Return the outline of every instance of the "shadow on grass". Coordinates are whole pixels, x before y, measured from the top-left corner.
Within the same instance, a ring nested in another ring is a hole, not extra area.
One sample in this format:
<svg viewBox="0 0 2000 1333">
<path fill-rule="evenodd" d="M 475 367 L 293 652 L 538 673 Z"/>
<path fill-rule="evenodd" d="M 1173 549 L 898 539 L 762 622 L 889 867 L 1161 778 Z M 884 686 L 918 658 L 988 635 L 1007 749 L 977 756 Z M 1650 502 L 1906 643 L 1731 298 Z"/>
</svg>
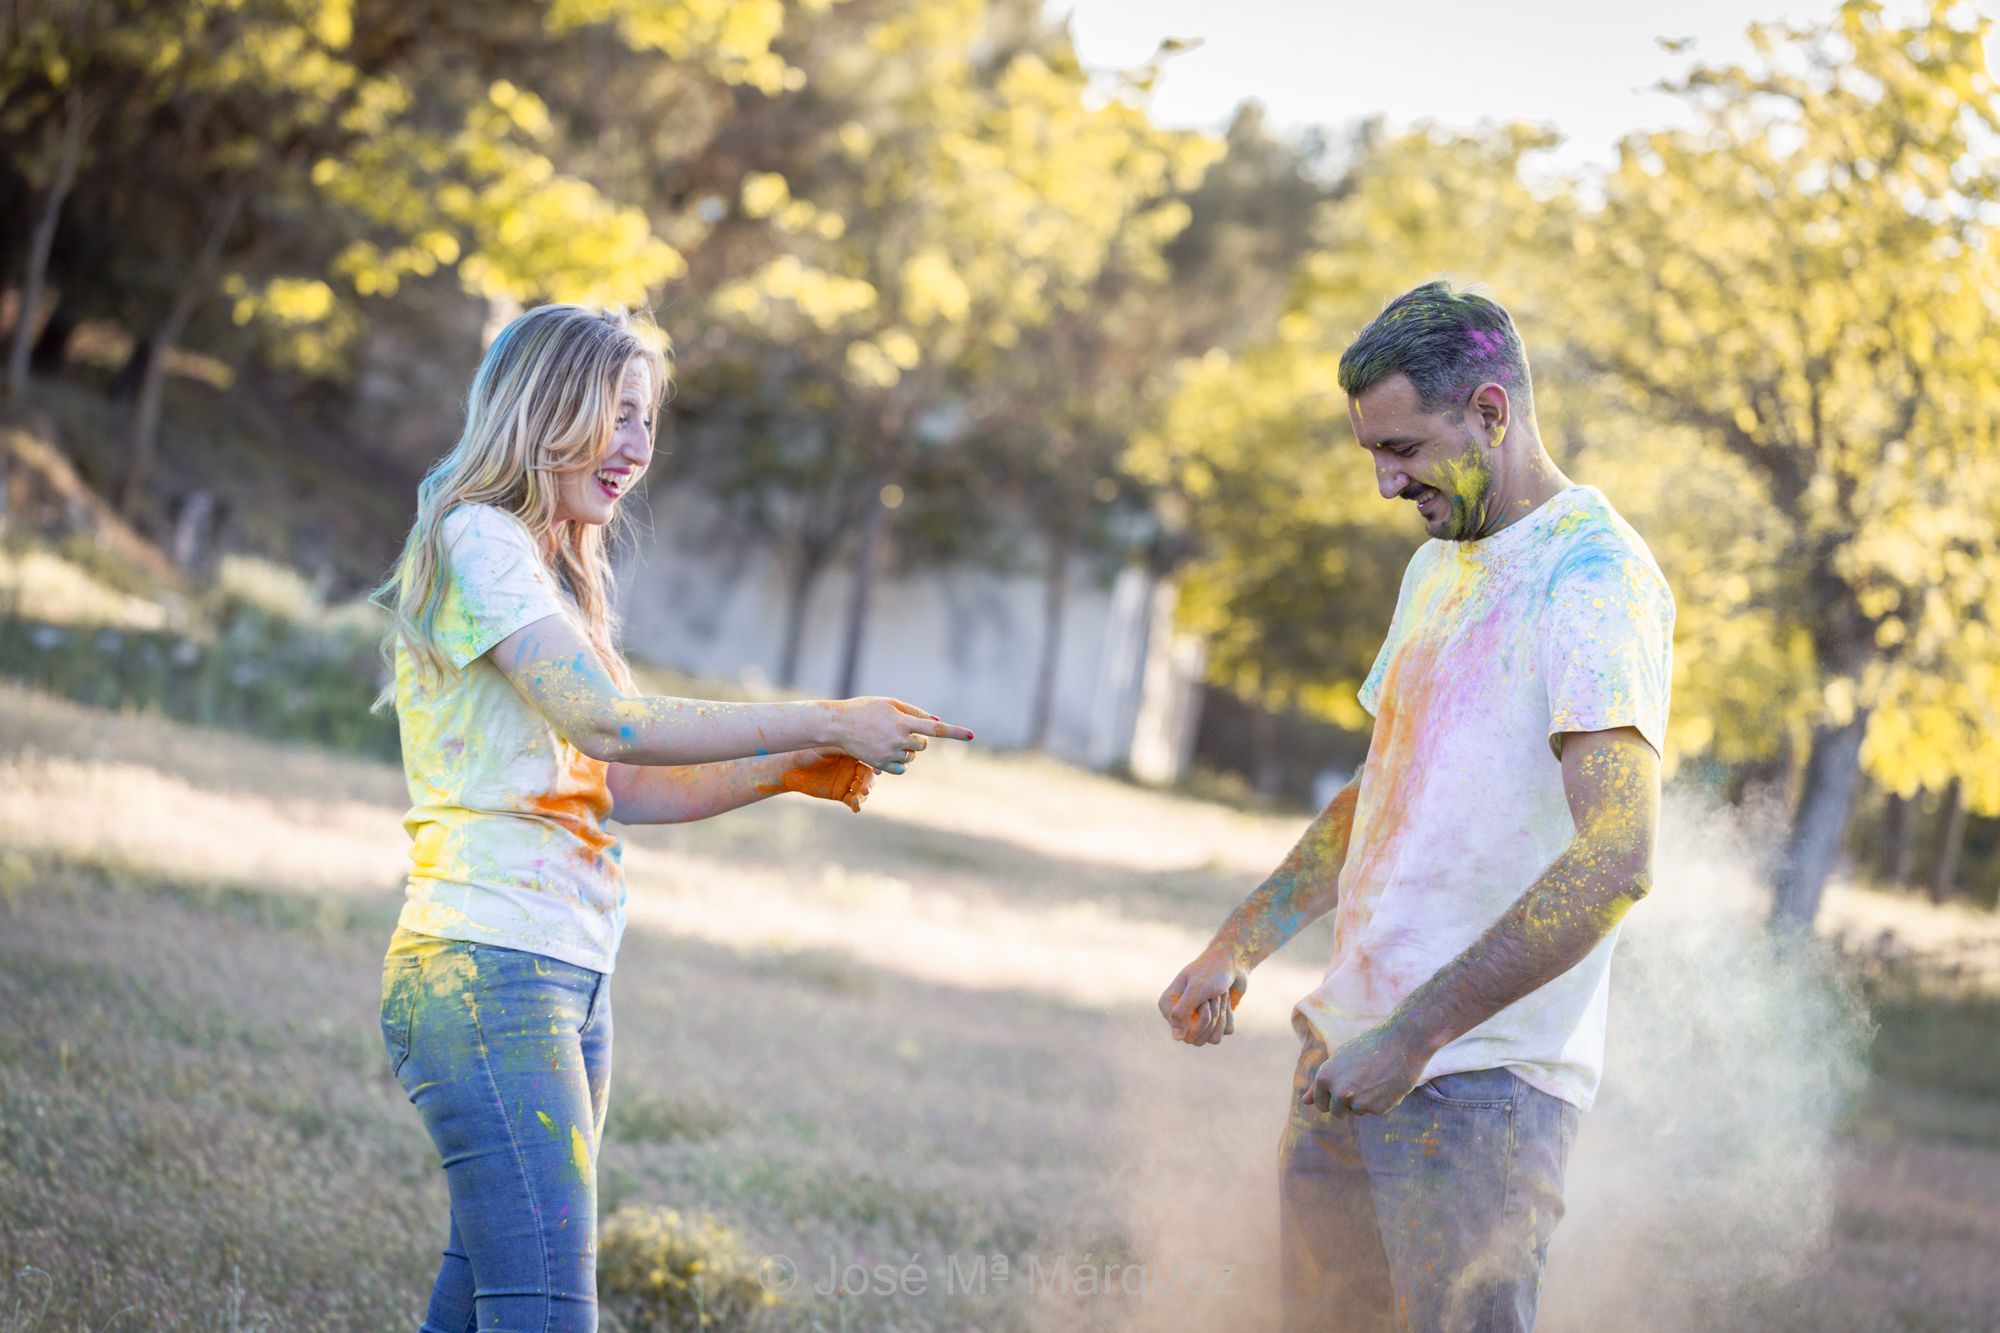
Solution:
<svg viewBox="0 0 2000 1333">
<path fill-rule="evenodd" d="M 1861 1117 L 1900 1136 L 2000 1149 L 2000 995 L 1946 972 L 1915 963 L 1875 964 L 1864 967 L 1863 986 L 1877 1030 L 1870 1051 L 1870 1086 Z"/>
</svg>

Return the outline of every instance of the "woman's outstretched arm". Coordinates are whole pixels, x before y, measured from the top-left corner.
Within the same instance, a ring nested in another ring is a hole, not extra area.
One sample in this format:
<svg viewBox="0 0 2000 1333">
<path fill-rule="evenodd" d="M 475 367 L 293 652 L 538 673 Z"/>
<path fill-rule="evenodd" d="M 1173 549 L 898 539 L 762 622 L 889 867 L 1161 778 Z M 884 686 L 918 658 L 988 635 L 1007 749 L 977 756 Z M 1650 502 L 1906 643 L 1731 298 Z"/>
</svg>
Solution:
<svg viewBox="0 0 2000 1333">
<path fill-rule="evenodd" d="M 629 824 L 658 824 L 690 822 L 732 810 L 789 790 L 840 802 L 858 812 L 869 793 L 875 774 L 872 768 L 836 749 L 820 749 L 706 764 L 665 767 L 611 764 L 606 781 L 613 800 L 612 820 Z"/>
<path fill-rule="evenodd" d="M 565 740 L 590 757 L 609 762 L 646 765 L 691 765 L 827 747 L 838 749 L 877 769 L 899 774 L 929 736 L 970 740 L 972 732 L 942 722 L 915 706 L 885 698 L 773 703 L 730 703 L 625 694 L 609 675 L 582 634 L 567 618 L 555 614 L 522 627 L 489 650 L 490 659 Z"/>
</svg>

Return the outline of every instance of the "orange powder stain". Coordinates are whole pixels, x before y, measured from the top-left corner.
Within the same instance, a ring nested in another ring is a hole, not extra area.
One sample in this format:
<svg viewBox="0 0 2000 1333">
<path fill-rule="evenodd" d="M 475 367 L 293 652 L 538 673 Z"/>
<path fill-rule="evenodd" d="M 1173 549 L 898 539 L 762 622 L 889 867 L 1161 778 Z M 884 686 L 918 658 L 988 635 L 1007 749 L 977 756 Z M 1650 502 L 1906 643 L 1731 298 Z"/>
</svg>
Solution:
<svg viewBox="0 0 2000 1333">
<path fill-rule="evenodd" d="M 796 792 L 823 799 L 843 802 L 858 810 L 859 798 L 850 799 L 855 793 L 855 786 L 873 771 L 851 756 L 839 755 L 820 758 L 813 763 L 788 769 L 777 784 L 759 784 L 755 789 L 759 794 L 768 795 L 784 792 Z"/>
<path fill-rule="evenodd" d="M 585 844 L 593 854 L 601 856 L 618 841 L 603 825 L 613 806 L 607 782 L 608 764 L 571 749 L 567 769 L 550 793 L 527 798 L 525 803 L 528 809 L 559 824 Z"/>
</svg>

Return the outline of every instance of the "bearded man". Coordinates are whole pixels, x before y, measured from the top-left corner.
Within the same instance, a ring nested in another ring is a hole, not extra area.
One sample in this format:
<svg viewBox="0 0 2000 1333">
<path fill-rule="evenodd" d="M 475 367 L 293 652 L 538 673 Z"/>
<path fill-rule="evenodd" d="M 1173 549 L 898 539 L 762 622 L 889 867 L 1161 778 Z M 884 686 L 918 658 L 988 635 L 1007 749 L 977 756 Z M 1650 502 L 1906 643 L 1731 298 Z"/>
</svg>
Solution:
<svg viewBox="0 0 2000 1333">
<path fill-rule="evenodd" d="M 1561 1215 L 1564 1163 L 1600 1079 L 1612 948 L 1621 918 L 1650 889 L 1671 668 L 1673 598 L 1646 545 L 1594 487 L 1574 485 L 1553 463 L 1537 431 L 1527 359 L 1511 316 L 1486 295 L 1430 282 L 1393 300 L 1344 353 L 1338 369 L 1356 439 L 1372 458 L 1380 495 L 1414 503 L 1430 537 L 1409 562 L 1385 641 L 1358 695 L 1375 724 L 1365 765 L 1160 998 L 1173 1037 L 1199 1047 L 1228 1035 L 1250 971 L 1312 920 L 1335 913 L 1334 954 L 1321 985 L 1297 1003 L 1292 1020 L 1303 1046 L 1280 1152 L 1284 1318 L 1287 1329 L 1529 1330 L 1534 1322 L 1549 1239 Z"/>
</svg>

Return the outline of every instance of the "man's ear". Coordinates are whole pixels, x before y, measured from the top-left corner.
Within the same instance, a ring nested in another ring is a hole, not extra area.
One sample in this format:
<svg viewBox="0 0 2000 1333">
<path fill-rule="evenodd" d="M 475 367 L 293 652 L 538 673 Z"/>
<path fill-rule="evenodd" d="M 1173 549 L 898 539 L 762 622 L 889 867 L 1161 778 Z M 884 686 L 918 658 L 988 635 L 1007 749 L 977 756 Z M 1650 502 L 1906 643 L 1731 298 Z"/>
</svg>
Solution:
<svg viewBox="0 0 2000 1333">
<path fill-rule="evenodd" d="M 1479 386 L 1472 395 L 1467 409 L 1473 414 L 1475 431 L 1490 448 L 1496 446 L 1504 436 L 1511 420 L 1511 405 L 1505 388 L 1497 383 L 1489 382 Z"/>
</svg>

